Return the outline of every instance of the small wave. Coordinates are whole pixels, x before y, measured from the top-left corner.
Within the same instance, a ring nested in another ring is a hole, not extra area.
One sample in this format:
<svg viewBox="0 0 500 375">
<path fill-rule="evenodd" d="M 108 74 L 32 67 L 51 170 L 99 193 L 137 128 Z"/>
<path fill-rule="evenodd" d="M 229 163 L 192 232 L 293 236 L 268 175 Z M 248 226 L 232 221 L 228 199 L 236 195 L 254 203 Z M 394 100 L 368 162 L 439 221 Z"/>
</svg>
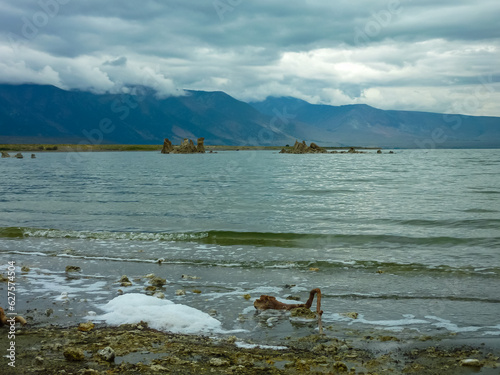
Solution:
<svg viewBox="0 0 500 375">
<path fill-rule="evenodd" d="M 260 247 L 303 248 L 321 248 L 332 245 L 354 245 L 361 246 L 387 244 L 403 245 L 436 246 L 446 247 L 459 245 L 466 246 L 500 246 L 500 237 L 413 237 L 397 235 L 373 234 L 333 234 L 311 233 L 263 232 L 218 231 L 214 230 L 202 232 L 136 232 L 102 231 L 85 231 L 54 229 L 46 229 L 23 227 L 0 227 L 0 238 L 25 238 L 29 237 L 42 238 L 55 238 L 105 240 L 156 241 L 196 242 L 201 244 L 225 246 L 246 245 Z M 496 224 L 500 223 L 496 221 L 491 225 Z"/>
<path fill-rule="evenodd" d="M 183 232 L 179 233 L 157 232 L 123 232 L 101 231 L 81 231 L 73 230 L 47 229 L 24 227 L 4 227 L 0 229 L 0 238 L 25 238 L 29 237 L 42 238 L 56 238 L 79 239 L 115 240 L 153 241 L 195 241 L 203 238 L 209 235 L 205 232 Z"/>
</svg>

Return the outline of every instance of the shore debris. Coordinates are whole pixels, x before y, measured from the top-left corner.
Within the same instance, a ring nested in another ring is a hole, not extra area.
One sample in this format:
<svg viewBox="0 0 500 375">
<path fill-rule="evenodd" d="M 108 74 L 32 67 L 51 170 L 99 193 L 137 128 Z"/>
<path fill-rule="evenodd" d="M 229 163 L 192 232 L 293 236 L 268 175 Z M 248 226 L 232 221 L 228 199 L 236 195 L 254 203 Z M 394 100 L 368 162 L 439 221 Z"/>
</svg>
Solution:
<svg viewBox="0 0 500 375">
<path fill-rule="evenodd" d="M 3 308 L 0 307 L 0 327 L 4 326 L 5 325 L 12 325 L 12 316 L 9 320 L 7 317 L 3 309 Z M 23 326 L 25 326 L 27 323 L 26 319 L 21 316 L 18 315 L 14 317 L 14 324 L 18 322 L 19 323 Z"/>
<path fill-rule="evenodd" d="M 259 310 L 275 309 L 276 310 L 286 310 L 288 311 L 296 308 L 300 308 L 304 307 L 308 309 L 311 307 L 314 297 L 317 293 L 317 311 L 318 315 L 322 315 L 323 311 L 321 309 L 321 292 L 319 288 L 311 289 L 308 301 L 304 304 L 286 304 L 277 300 L 275 297 L 266 295 L 261 295 L 261 297 L 254 301 L 254 307 Z"/>
</svg>

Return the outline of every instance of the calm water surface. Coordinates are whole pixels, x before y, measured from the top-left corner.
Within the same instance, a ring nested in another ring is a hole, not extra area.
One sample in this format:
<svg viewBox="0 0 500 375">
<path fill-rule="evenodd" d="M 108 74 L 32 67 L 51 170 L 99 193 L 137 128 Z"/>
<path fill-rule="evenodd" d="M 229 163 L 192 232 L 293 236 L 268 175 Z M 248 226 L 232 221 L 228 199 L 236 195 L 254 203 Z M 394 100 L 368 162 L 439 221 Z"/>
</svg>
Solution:
<svg viewBox="0 0 500 375">
<path fill-rule="evenodd" d="M 319 286 L 323 293 L 323 324 L 332 335 L 348 335 L 353 330 L 380 330 L 395 334 L 473 337 L 500 337 L 500 150 L 398 150 L 393 154 L 380 154 L 290 155 L 267 151 L 222 152 L 202 155 L 164 155 L 154 152 L 92 153 L 38 153 L 36 159 L 0 159 L 0 272 L 6 274 L 8 260 L 18 264 L 18 309 L 32 315 L 35 323 L 71 324 L 85 320 L 85 316 L 116 296 L 119 290 L 143 293 L 148 281 L 144 276 L 153 273 L 166 279 L 165 298 L 214 314 L 226 330 L 243 329 L 240 335 L 269 342 L 287 336 L 313 333 L 316 325 L 292 320 L 286 313 L 256 314 L 252 302 L 262 294 L 306 298 L 309 290 Z M 78 265 L 83 272 L 68 277 L 65 266 Z M 124 288 L 117 282 L 123 274 L 129 277 L 134 286 Z M 356 321 L 341 314 L 352 311 L 360 313 Z M 185 297 L 174 294 L 178 288 L 186 291 Z M 56 312 L 47 318 L 45 308 L 51 308 Z M 183 273 L 197 278 L 182 278 Z M 31 269 L 21 273 L 21 266 Z M 5 295 L 5 282 L 0 287 Z"/>
</svg>

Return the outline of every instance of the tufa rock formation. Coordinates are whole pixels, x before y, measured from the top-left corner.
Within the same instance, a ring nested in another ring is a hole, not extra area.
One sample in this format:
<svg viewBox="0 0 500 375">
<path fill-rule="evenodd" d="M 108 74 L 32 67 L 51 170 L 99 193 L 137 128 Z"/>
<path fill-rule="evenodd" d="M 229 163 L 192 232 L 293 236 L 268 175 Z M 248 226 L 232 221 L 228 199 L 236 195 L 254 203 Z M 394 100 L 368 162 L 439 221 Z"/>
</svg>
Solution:
<svg viewBox="0 0 500 375">
<path fill-rule="evenodd" d="M 169 139 L 165 138 L 163 147 L 161 153 L 165 154 L 172 153 L 179 153 L 183 154 L 194 153 L 205 153 L 204 138 L 197 138 L 197 145 L 190 139 L 185 138 L 180 146 L 174 147 Z"/>
<path fill-rule="evenodd" d="M 308 147 L 304 140 L 301 144 L 297 141 L 296 140 L 295 144 L 291 150 L 286 150 L 285 148 L 280 151 L 280 153 L 304 154 L 307 153 L 327 153 L 326 149 L 323 148 L 314 143 L 312 143 Z"/>
<path fill-rule="evenodd" d="M 190 139 L 185 138 L 181 144 L 177 149 L 176 152 L 179 153 L 196 153 L 197 151 L 196 146 L 195 146 L 193 141 Z"/>
<path fill-rule="evenodd" d="M 205 153 L 204 140 L 204 138 L 202 137 L 197 139 L 197 152 L 200 153 Z"/>
<path fill-rule="evenodd" d="M 161 151 L 162 154 L 167 154 L 174 151 L 172 144 L 168 138 L 165 138 L 164 141 L 163 147 Z"/>
</svg>

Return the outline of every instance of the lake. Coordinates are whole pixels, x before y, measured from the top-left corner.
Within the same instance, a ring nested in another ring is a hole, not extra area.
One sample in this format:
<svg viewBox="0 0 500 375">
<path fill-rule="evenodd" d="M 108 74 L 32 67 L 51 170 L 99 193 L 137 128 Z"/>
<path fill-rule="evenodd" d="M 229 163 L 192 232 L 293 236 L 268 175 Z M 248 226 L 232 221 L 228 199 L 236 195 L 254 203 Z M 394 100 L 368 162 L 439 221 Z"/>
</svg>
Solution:
<svg viewBox="0 0 500 375">
<path fill-rule="evenodd" d="M 16 261 L 16 310 L 33 318 L 33 324 L 79 324 L 120 293 L 143 293 L 150 280 L 144 276 L 152 273 L 168 281 L 161 290 L 168 300 L 207 312 L 221 322 L 224 329 L 249 340 L 276 342 L 293 335 L 306 335 L 318 329 L 315 323 L 294 319 L 284 312 L 256 313 L 252 302 L 262 294 L 306 300 L 310 289 L 322 288 L 322 322 L 327 334 L 343 337 L 355 334 L 383 334 L 412 337 L 498 338 L 500 334 L 500 150 L 395 150 L 393 154 L 371 150 L 363 154 L 279 154 L 274 151 L 223 151 L 211 154 L 176 155 L 151 152 L 38 153 L 36 159 L 0 159 L 0 273 L 7 275 L 8 261 Z M 118 280 L 126 274 L 133 286 L 123 287 Z M 81 272 L 65 273 L 67 265 L 81 267 Z M 6 295 L 7 283 L 0 283 L 1 294 Z M 356 320 L 344 314 L 349 312 L 359 313 Z"/>
</svg>

